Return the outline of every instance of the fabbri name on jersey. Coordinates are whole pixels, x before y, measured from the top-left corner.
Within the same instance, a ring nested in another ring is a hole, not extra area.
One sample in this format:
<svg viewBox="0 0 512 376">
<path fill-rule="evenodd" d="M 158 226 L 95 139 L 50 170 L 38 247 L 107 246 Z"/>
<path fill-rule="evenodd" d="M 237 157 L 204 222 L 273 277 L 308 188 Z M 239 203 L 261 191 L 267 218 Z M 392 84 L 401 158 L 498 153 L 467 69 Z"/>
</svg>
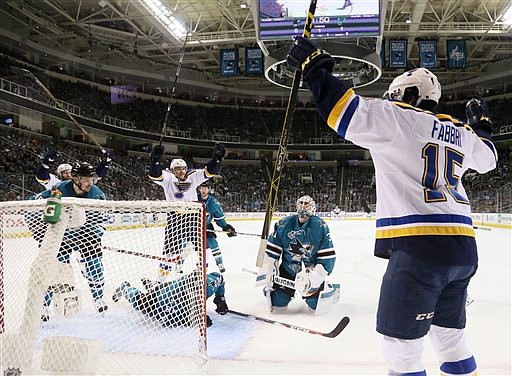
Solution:
<svg viewBox="0 0 512 376">
<path fill-rule="evenodd" d="M 437 140 L 443 141 L 457 146 L 461 147 L 461 133 L 456 127 L 449 124 L 443 124 L 435 120 L 432 128 L 431 137 Z"/>
</svg>

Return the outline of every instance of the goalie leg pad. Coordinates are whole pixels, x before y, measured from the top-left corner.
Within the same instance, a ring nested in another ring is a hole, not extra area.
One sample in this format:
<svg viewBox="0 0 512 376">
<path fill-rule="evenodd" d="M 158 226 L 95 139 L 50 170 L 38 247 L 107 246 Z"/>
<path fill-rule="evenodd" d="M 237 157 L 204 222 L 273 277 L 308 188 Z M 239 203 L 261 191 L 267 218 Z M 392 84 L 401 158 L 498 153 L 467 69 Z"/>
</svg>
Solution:
<svg viewBox="0 0 512 376">
<path fill-rule="evenodd" d="M 79 295 L 77 291 L 72 287 L 74 286 L 70 286 L 69 290 L 65 291 L 55 291 L 54 300 L 54 312 L 58 315 L 68 317 L 73 315 L 79 312 L 80 308 L 80 304 Z"/>
<path fill-rule="evenodd" d="M 340 299 L 340 284 L 325 283 L 324 287 L 317 298 L 317 303 L 315 313 L 320 314 L 330 311 L 334 305 L 338 303 Z M 306 303 L 311 307 L 308 302 L 308 299 L 306 299 Z"/>
</svg>

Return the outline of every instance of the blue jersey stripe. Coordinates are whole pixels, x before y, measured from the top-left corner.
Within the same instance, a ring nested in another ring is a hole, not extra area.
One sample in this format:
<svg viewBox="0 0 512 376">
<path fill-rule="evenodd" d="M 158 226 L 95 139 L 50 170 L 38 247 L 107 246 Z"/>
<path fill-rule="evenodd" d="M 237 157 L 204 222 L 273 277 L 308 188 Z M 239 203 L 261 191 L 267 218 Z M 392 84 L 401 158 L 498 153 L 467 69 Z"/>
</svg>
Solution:
<svg viewBox="0 0 512 376">
<path fill-rule="evenodd" d="M 345 138 L 346 131 L 359 104 L 359 96 L 356 96 L 350 103 L 348 107 L 343 115 L 337 130 L 338 135 L 343 138 Z"/>
<path fill-rule="evenodd" d="M 461 224 L 472 225 L 472 218 L 466 216 L 450 214 L 436 214 L 424 215 L 416 214 L 401 217 L 397 217 L 383 218 L 377 220 L 376 223 L 377 228 L 381 227 L 402 225 L 424 223 L 444 223 L 448 224 L 452 223 Z"/>
</svg>

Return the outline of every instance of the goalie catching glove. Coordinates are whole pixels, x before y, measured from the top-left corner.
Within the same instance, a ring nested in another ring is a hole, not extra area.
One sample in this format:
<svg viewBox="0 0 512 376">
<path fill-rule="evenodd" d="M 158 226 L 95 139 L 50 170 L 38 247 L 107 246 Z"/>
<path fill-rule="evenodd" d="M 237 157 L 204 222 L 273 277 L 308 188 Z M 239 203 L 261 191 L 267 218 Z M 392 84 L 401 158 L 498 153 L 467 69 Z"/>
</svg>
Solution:
<svg viewBox="0 0 512 376">
<path fill-rule="evenodd" d="M 325 68 L 330 72 L 332 72 L 334 65 L 334 60 L 330 54 L 320 48 L 315 42 L 301 36 L 297 36 L 295 39 L 288 52 L 286 61 L 289 68 L 303 72 L 303 81 L 309 81 L 314 79 L 316 70 L 321 67 Z"/>
<path fill-rule="evenodd" d="M 232 225 L 228 224 L 222 230 L 227 233 L 228 237 L 233 237 L 237 235 L 236 231 Z"/>
<path fill-rule="evenodd" d="M 320 264 L 316 264 L 314 267 L 304 268 L 296 275 L 295 284 L 295 288 L 297 292 L 301 294 L 305 297 L 313 295 L 317 292 L 327 276 L 327 272 L 324 267 Z"/>
</svg>

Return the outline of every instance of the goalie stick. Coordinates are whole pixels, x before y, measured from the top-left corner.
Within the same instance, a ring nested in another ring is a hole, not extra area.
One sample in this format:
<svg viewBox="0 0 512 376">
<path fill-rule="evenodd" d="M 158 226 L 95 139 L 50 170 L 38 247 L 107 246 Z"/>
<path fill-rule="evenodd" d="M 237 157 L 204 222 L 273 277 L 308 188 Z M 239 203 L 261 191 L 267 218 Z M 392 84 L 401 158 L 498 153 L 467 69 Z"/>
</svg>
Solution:
<svg viewBox="0 0 512 376">
<path fill-rule="evenodd" d="M 229 313 L 257 321 L 261 321 L 267 323 L 284 327 L 301 332 L 330 338 L 334 338 L 340 334 L 346 327 L 350 321 L 348 316 L 343 317 L 333 330 L 329 332 L 322 332 L 311 329 L 298 326 L 274 320 L 261 317 L 232 310 L 228 310 Z"/>
<path fill-rule="evenodd" d="M 302 75 L 301 71 L 295 71 L 292 83 L 292 87 L 290 93 L 280 140 L 272 177 L 264 223 L 261 235 L 260 245 L 256 262 L 256 267 L 262 267 L 266 246 L 266 242 L 270 228 L 272 218 L 277 202 L 277 195 L 285 160 L 289 134 L 291 130 L 292 120 L 298 96 L 299 87 Z M 317 0 L 311 0 L 310 2 L 302 36 L 305 38 L 309 38 L 313 27 L 314 15 L 316 8 Z"/>
</svg>

